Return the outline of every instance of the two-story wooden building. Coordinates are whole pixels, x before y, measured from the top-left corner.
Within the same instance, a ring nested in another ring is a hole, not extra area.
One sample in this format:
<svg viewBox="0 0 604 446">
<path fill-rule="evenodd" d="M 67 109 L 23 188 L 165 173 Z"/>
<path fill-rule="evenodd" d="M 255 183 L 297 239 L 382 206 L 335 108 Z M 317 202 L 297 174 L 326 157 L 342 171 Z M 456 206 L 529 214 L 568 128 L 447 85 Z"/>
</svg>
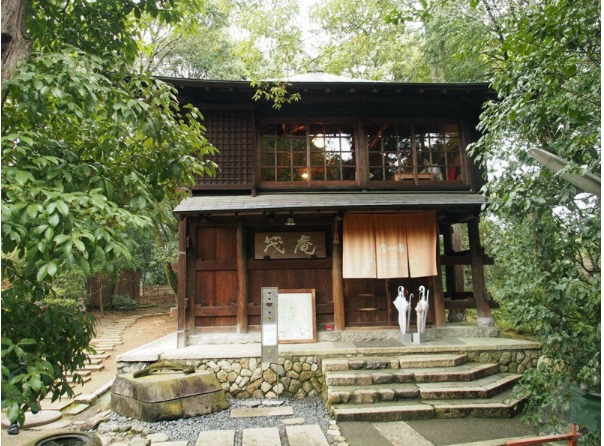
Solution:
<svg viewBox="0 0 604 446">
<path fill-rule="evenodd" d="M 261 287 L 314 290 L 317 330 L 397 327 L 397 312 L 392 303 L 400 285 L 417 296 L 420 284 L 431 290 L 428 324 L 440 327 L 446 324 L 445 309 L 477 307 L 479 325 L 492 325 L 490 297 L 485 287 L 483 265 L 488 259 L 481 248 L 478 228 L 479 214 L 486 199 L 478 193 L 484 176 L 468 154 L 467 146 L 478 138 L 476 127 L 483 102 L 491 95 L 487 84 L 420 84 L 353 81 L 321 73 L 310 73 L 293 79 L 289 90 L 302 98 L 277 110 L 268 101 L 253 101 L 254 90 L 247 81 L 220 81 L 164 78 L 178 88 L 180 101 L 196 105 L 204 115 L 208 140 L 221 151 L 213 159 L 220 168 L 215 178 L 200 176 L 189 197 L 175 208 L 180 220 L 178 327 L 180 347 L 186 344 L 187 334 L 220 331 L 244 332 L 259 329 Z M 450 234 L 454 224 L 467 224 L 470 249 L 455 252 Z M 458 265 L 471 266 L 472 292 L 462 291 Z"/>
</svg>

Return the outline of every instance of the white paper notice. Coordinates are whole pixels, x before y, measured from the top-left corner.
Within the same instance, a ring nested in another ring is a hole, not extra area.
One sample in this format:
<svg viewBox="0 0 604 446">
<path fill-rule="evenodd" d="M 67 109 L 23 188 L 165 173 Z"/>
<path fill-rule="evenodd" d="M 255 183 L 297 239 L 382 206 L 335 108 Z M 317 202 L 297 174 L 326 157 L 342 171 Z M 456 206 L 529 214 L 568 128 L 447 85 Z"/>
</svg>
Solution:
<svg viewBox="0 0 604 446">
<path fill-rule="evenodd" d="M 277 324 L 264 324 L 262 327 L 262 345 L 277 345 Z"/>
</svg>

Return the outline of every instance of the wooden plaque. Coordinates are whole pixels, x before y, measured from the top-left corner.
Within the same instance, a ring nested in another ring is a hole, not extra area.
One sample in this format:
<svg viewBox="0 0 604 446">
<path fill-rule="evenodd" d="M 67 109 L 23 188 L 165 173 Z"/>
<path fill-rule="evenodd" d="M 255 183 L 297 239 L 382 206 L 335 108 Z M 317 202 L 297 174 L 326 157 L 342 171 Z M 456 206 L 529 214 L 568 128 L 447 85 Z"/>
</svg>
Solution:
<svg viewBox="0 0 604 446">
<path fill-rule="evenodd" d="M 315 289 L 279 289 L 278 296 L 278 339 L 279 343 L 308 343 L 317 342 L 316 320 Z"/>
<path fill-rule="evenodd" d="M 326 258 L 325 237 L 325 232 L 276 232 L 272 233 L 255 233 L 255 259 L 297 259 L 320 258 Z"/>
</svg>

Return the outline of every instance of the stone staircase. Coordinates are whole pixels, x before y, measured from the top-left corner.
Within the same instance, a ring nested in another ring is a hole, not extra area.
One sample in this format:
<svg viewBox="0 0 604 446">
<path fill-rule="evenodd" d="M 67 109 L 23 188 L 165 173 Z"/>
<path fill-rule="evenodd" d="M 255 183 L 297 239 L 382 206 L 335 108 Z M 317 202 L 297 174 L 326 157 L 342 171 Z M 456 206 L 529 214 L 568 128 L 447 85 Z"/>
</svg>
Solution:
<svg viewBox="0 0 604 446">
<path fill-rule="evenodd" d="M 392 421 L 435 418 L 486 417 L 500 418 L 513 416 L 524 400 L 512 398 L 512 387 L 521 378 L 520 374 L 498 373 L 498 364 L 469 362 L 466 354 L 447 353 L 443 354 L 421 354 L 386 357 L 360 357 L 324 359 L 322 365 L 325 381 L 324 399 L 332 416 L 339 421 Z"/>
</svg>

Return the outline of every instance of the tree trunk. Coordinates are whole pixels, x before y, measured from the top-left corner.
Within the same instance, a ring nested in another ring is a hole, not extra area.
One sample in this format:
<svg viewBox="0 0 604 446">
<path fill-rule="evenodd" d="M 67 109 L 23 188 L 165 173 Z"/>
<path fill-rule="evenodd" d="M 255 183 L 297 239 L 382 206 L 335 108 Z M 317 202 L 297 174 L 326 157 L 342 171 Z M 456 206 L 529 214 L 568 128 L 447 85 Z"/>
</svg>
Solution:
<svg viewBox="0 0 604 446">
<path fill-rule="evenodd" d="M 25 34 L 25 13 L 30 0 L 2 0 L 1 7 L 1 77 L 2 83 L 12 75 L 17 64 L 20 60 L 28 58 L 31 51 L 31 41 Z"/>
</svg>

